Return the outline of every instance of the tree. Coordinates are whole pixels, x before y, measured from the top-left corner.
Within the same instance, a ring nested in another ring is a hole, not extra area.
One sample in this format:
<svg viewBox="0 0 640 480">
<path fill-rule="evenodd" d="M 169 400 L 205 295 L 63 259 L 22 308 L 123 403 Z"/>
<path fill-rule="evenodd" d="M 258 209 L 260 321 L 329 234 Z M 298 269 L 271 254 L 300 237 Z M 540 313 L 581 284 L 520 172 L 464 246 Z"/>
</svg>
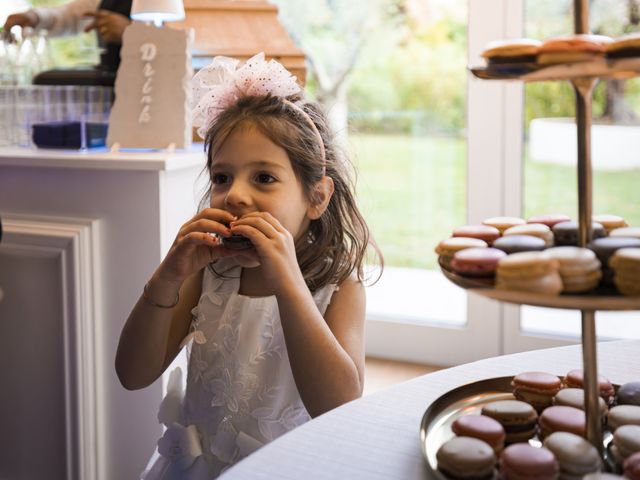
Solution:
<svg viewBox="0 0 640 480">
<path fill-rule="evenodd" d="M 347 90 L 349 77 L 374 31 L 384 23 L 402 15 L 402 0 L 308 0 L 304 2 L 297 0 L 273 0 L 279 6 L 281 20 L 297 44 L 305 53 L 315 90 L 316 98 L 326 109 L 334 129 L 341 135 L 347 135 Z"/>
</svg>

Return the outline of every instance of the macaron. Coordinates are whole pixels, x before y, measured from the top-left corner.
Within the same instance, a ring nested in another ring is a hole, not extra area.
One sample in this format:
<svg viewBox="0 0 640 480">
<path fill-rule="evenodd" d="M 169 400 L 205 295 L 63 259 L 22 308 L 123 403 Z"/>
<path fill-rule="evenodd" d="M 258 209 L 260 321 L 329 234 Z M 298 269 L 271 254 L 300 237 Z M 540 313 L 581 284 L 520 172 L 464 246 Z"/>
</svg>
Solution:
<svg viewBox="0 0 640 480">
<path fill-rule="evenodd" d="M 486 248 L 470 248 L 461 250 L 455 253 L 451 262 L 451 267 L 454 272 L 460 275 L 474 277 L 489 277 L 494 276 L 499 260 L 507 256 L 504 252 L 494 248 L 488 247 Z"/>
<path fill-rule="evenodd" d="M 613 272 L 613 282 L 616 287 L 622 294 L 632 296 L 640 296 L 640 248 L 623 248 L 616 251 L 609 260 L 609 265 Z"/>
<path fill-rule="evenodd" d="M 489 245 L 484 241 L 476 238 L 458 237 L 450 237 L 439 242 L 434 251 L 439 255 L 439 263 L 445 268 L 449 270 L 451 269 L 451 261 L 456 252 L 468 248 L 484 248 Z"/>
<path fill-rule="evenodd" d="M 469 437 L 454 437 L 441 445 L 436 453 L 437 467 L 439 471 L 451 478 L 460 479 L 489 479 L 493 477 L 496 461 L 496 457 L 494 451 L 488 444 L 481 440 Z"/>
<path fill-rule="evenodd" d="M 622 464 L 624 460 L 637 452 L 640 452 L 640 426 L 636 425 L 624 425 L 617 428 L 613 435 L 613 440 L 610 447 L 612 456 L 618 464 Z"/>
<path fill-rule="evenodd" d="M 610 431 L 613 432 L 619 427 L 626 425 L 640 425 L 640 406 L 634 405 L 619 405 L 614 407 L 609 411 L 608 418 L 608 426 Z"/>
<path fill-rule="evenodd" d="M 589 249 L 571 246 L 560 246 L 547 249 L 546 253 L 559 262 L 559 273 L 562 279 L 563 287 L 563 292 L 570 293 L 577 293 L 586 292 L 595 289 L 601 280 L 602 274 L 600 262 L 593 251 Z"/>
<path fill-rule="evenodd" d="M 540 223 L 546 225 L 551 228 L 557 224 L 562 222 L 566 222 L 572 220 L 569 216 L 562 214 L 546 214 L 542 215 L 538 215 L 527 218 L 527 223 Z"/>
<path fill-rule="evenodd" d="M 552 246 L 554 241 L 554 237 L 550 228 L 546 225 L 539 223 L 530 223 L 532 224 L 517 225 L 507 229 L 503 233 L 504 236 L 515 235 L 528 235 L 538 237 L 545 241 L 546 247 Z"/>
<path fill-rule="evenodd" d="M 584 411 L 585 409 L 584 394 L 584 390 L 580 388 L 565 388 L 560 390 L 553 399 L 553 405 L 574 407 Z M 604 422 L 608 409 L 606 402 L 600 397 L 598 397 L 598 405 L 600 413 Z"/>
<path fill-rule="evenodd" d="M 498 454 L 504 447 L 506 435 L 503 426 L 496 420 L 487 416 L 481 415 L 463 415 L 455 420 L 451 426 L 452 430 L 456 435 L 461 436 L 476 438 L 485 442 Z"/>
<path fill-rule="evenodd" d="M 234 250 L 242 250 L 252 248 L 253 244 L 250 239 L 241 235 L 232 235 L 229 237 L 221 237 L 222 241 L 221 244 L 226 248 Z"/>
<path fill-rule="evenodd" d="M 614 284 L 613 283 L 614 270 L 609 267 L 609 260 L 617 250 L 624 248 L 640 248 L 640 239 L 624 237 L 606 237 L 593 240 L 588 246 L 588 248 L 592 249 L 602 264 L 603 274 L 602 283 L 608 285 Z"/>
<path fill-rule="evenodd" d="M 490 245 L 498 238 L 501 236 L 500 232 L 497 228 L 486 225 L 464 225 L 466 226 L 457 227 L 452 233 L 452 237 L 464 237 L 481 239 Z"/>
<path fill-rule="evenodd" d="M 542 65 L 547 65 L 565 63 L 572 63 L 593 60 L 597 58 L 604 58 L 605 50 L 604 46 L 613 39 L 599 35 L 585 34 L 577 34 L 551 38 L 544 41 L 538 52 L 537 62 Z"/>
<path fill-rule="evenodd" d="M 579 227 L 578 222 L 572 221 L 566 221 L 564 222 L 560 222 L 554 225 L 552 229 L 554 236 L 555 245 L 560 246 L 566 246 L 564 245 L 574 246 L 578 246 L 578 237 Z M 591 237 L 592 240 L 606 236 L 606 232 L 603 226 L 596 222 L 592 222 Z"/>
<path fill-rule="evenodd" d="M 560 431 L 569 432 L 584 437 L 586 430 L 586 425 L 585 412 L 577 408 L 565 406 L 553 406 L 544 410 L 540 416 L 539 423 L 539 437 L 543 439 L 556 432 Z"/>
<path fill-rule="evenodd" d="M 538 416 L 534 408 L 530 405 L 524 402 L 517 400 L 499 400 L 501 401 L 490 402 L 482 407 L 481 413 L 499 422 L 503 427 L 506 434 L 505 443 L 508 444 L 519 442 L 526 442 L 535 435 Z"/>
<path fill-rule="evenodd" d="M 591 473 L 586 475 L 581 479 L 584 480 L 619 480 L 624 478 L 616 474 L 600 472 L 594 472 L 596 473 Z"/>
<path fill-rule="evenodd" d="M 600 397 L 604 400 L 607 405 L 610 405 L 613 401 L 615 393 L 615 389 L 609 379 L 601 375 L 598 375 L 598 388 Z M 584 373 L 582 369 L 574 369 L 566 373 L 563 379 L 563 384 L 568 388 L 584 388 Z"/>
<path fill-rule="evenodd" d="M 553 295 L 559 294 L 563 288 L 561 278 L 558 272 L 559 263 L 544 252 L 521 252 L 509 255 L 499 261 L 497 270 L 496 287 L 509 290 L 514 290 Z"/>
<path fill-rule="evenodd" d="M 616 58 L 635 57 L 640 56 L 640 32 L 635 32 L 614 39 L 613 41 L 605 46 L 606 57 L 614 59 Z"/>
<path fill-rule="evenodd" d="M 614 228 L 609 232 L 609 236 L 614 237 L 623 237 L 640 238 L 640 227 L 622 227 L 618 228 Z"/>
<path fill-rule="evenodd" d="M 617 405 L 633 405 L 640 406 L 640 382 L 636 381 L 637 382 L 629 382 L 624 384 L 620 386 L 617 392 L 615 400 Z"/>
<path fill-rule="evenodd" d="M 540 40 L 525 38 L 518 39 L 500 40 L 489 42 L 480 55 L 487 60 L 490 67 L 493 64 L 514 63 L 535 62 L 538 50 L 542 43 Z"/>
<path fill-rule="evenodd" d="M 608 236 L 610 231 L 614 229 L 623 227 L 627 227 L 628 225 L 624 218 L 616 215 L 608 214 L 597 214 L 592 216 L 592 221 L 602 224 L 606 231 Z"/>
<path fill-rule="evenodd" d="M 586 474 L 599 471 L 602 466 L 602 461 L 597 449 L 593 445 L 583 438 L 574 434 L 567 432 L 555 432 L 547 437 L 543 442 L 543 446 L 552 452 L 559 464 L 559 468 L 560 478 L 581 478 Z"/>
<path fill-rule="evenodd" d="M 493 247 L 501 250 L 508 254 L 529 251 L 543 251 L 546 247 L 546 242 L 540 238 L 528 235 L 512 235 L 508 236 L 504 236 L 494 241 Z"/>
<path fill-rule="evenodd" d="M 491 226 L 497 228 L 501 234 L 507 229 L 518 225 L 522 225 L 526 223 L 524 219 L 517 217 L 500 216 L 496 217 L 492 217 L 487 219 L 482 222 L 483 225 Z"/>
<path fill-rule="evenodd" d="M 640 452 L 631 455 L 624 461 L 623 466 L 624 475 L 627 479 L 632 480 L 640 480 Z"/>
<path fill-rule="evenodd" d="M 516 399 L 526 402 L 535 408 L 538 413 L 552 405 L 553 398 L 560 390 L 562 386 L 561 380 L 557 376 L 543 372 L 525 372 L 514 376 L 511 385 L 513 388 L 513 392 Z"/>
<path fill-rule="evenodd" d="M 502 453 L 499 460 L 501 479 L 508 480 L 554 480 L 558 478 L 559 467 L 558 463 L 553 453 L 545 447 L 537 448 L 525 443 L 519 443 L 507 447 Z"/>
</svg>

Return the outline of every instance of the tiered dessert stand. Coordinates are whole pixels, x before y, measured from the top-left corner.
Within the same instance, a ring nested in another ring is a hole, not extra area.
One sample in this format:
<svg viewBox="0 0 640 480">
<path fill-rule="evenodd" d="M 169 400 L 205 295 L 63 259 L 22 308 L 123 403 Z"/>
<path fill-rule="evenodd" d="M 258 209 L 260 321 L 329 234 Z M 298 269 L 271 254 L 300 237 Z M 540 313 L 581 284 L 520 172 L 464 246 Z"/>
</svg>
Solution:
<svg viewBox="0 0 640 480">
<path fill-rule="evenodd" d="M 591 142 L 592 92 L 599 78 L 630 78 L 640 75 L 640 58 L 609 60 L 603 58 L 595 61 L 530 68 L 497 71 L 487 68 L 472 68 L 473 75 L 483 79 L 498 80 L 541 81 L 568 80 L 573 85 L 576 95 L 576 114 L 578 149 L 577 172 L 578 176 L 579 246 L 586 247 L 590 241 L 592 221 L 592 185 Z M 443 269 L 445 276 L 458 285 L 490 298 L 511 303 L 558 308 L 577 309 L 581 311 L 582 343 L 587 431 L 587 438 L 598 450 L 603 458 L 605 454 L 602 435 L 602 427 L 598 405 L 599 390 L 598 385 L 595 316 L 596 310 L 640 310 L 640 297 L 624 297 L 611 290 L 599 290 L 591 294 L 551 296 L 531 293 L 497 289 L 490 285 L 461 277 Z M 588 0 L 574 0 L 574 25 L 576 34 L 589 33 L 589 23 Z"/>
</svg>

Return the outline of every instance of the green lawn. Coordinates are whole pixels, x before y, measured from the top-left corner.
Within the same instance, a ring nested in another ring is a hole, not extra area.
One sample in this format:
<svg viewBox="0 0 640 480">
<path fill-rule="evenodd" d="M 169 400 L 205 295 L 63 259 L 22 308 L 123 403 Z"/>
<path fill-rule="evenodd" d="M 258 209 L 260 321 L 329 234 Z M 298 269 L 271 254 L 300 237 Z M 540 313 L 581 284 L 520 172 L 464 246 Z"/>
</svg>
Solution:
<svg viewBox="0 0 640 480">
<path fill-rule="evenodd" d="M 466 223 L 466 140 L 458 138 L 360 134 L 349 136 L 349 149 L 358 172 L 358 198 L 365 217 L 384 254 L 387 265 L 421 268 L 435 268 L 436 259 L 433 249 L 440 240 L 448 236 L 454 227 Z M 577 213 L 575 168 L 530 162 L 525 162 L 525 216 L 549 212 L 563 212 L 575 218 Z M 640 169 L 622 172 L 594 172 L 594 213 L 613 213 L 625 217 L 630 224 L 640 226 Z"/>
</svg>

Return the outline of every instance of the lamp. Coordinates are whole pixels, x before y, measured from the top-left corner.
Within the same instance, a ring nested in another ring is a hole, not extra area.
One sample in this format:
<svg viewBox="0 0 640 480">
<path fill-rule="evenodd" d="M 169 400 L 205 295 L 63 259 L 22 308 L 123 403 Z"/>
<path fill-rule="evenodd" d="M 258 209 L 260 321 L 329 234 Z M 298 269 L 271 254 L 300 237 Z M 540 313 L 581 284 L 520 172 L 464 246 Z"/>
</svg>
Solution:
<svg viewBox="0 0 640 480">
<path fill-rule="evenodd" d="M 185 18 L 184 4 L 182 0 L 133 0 L 131 10 L 130 16 L 133 20 L 145 22 L 153 22 L 155 26 L 160 27 L 164 21 L 178 21 Z"/>
<path fill-rule="evenodd" d="M 190 81 L 192 74 L 191 57 L 190 53 L 193 35 L 191 30 L 162 27 L 162 22 L 185 18 L 182 0 L 133 0 L 131 18 L 136 20 L 125 28 L 122 39 L 121 61 L 115 83 L 115 101 L 110 113 L 107 143 L 113 150 L 120 148 L 189 148 L 192 140 L 190 109 Z M 145 23 L 153 22 L 155 26 Z"/>
</svg>

